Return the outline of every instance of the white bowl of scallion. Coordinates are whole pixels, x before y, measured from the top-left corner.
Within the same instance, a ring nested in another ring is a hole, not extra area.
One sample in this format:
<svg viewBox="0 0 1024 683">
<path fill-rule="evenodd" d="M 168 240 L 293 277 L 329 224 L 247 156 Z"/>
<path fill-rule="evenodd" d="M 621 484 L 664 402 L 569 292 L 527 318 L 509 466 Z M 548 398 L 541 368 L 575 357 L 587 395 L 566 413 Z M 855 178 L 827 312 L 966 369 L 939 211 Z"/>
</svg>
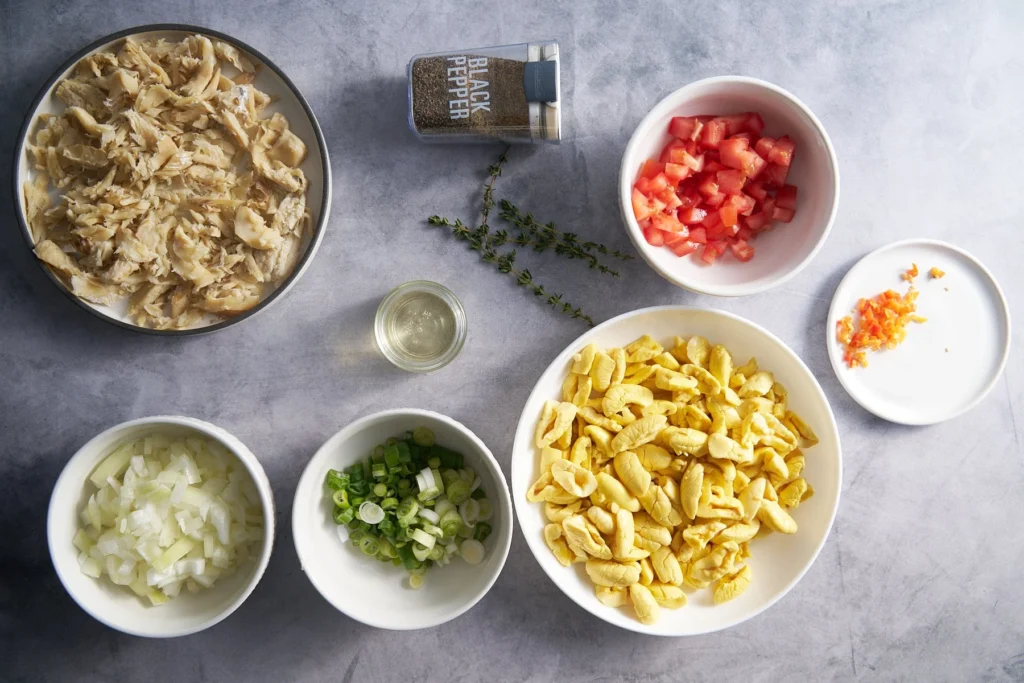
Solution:
<svg viewBox="0 0 1024 683">
<path fill-rule="evenodd" d="M 375 627 L 399 630 L 426 628 L 444 623 L 466 612 L 485 595 L 499 575 L 509 551 L 513 526 L 510 495 L 499 465 L 485 444 L 463 424 L 437 413 L 413 409 L 383 411 L 357 420 L 330 438 L 311 459 L 299 481 L 293 505 L 293 536 L 303 571 L 328 602 L 348 616 Z"/>
</svg>

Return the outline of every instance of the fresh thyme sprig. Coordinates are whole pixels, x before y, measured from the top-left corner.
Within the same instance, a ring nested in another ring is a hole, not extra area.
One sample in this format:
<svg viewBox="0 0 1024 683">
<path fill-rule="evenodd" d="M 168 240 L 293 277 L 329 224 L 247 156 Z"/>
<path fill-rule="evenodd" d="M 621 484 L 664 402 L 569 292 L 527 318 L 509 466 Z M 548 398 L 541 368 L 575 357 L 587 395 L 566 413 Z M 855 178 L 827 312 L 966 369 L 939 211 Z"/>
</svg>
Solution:
<svg viewBox="0 0 1024 683">
<path fill-rule="evenodd" d="M 619 278 L 619 272 L 603 264 L 591 250 L 623 260 L 631 260 L 631 256 L 616 251 L 612 252 L 602 245 L 592 242 L 581 242 L 574 233 L 563 233 L 555 229 L 555 223 L 538 224 L 531 214 L 523 215 L 518 208 L 506 199 L 501 199 L 499 217 L 515 226 L 518 232 L 517 236 L 510 241 L 520 247 L 531 247 L 534 252 L 543 252 L 551 248 L 556 255 L 564 256 L 571 260 L 578 259 L 586 261 L 590 269 Z"/>
<path fill-rule="evenodd" d="M 537 297 L 543 298 L 547 304 L 572 318 L 581 320 L 591 326 L 595 322 L 579 308 L 562 299 L 562 295 L 550 293 L 540 284 L 536 282 L 528 269 L 515 269 L 516 249 L 503 253 L 499 249 L 509 243 L 515 244 L 523 236 L 522 229 L 519 237 L 510 240 L 506 230 L 491 231 L 488 221 L 491 211 L 494 207 L 493 190 L 497 178 L 501 175 L 510 147 L 506 147 L 495 164 L 488 167 L 488 179 L 484 186 L 480 224 L 475 228 L 471 228 L 458 219 L 453 222 L 447 218 L 435 215 L 428 218 L 428 225 L 448 228 L 457 240 L 466 242 L 471 250 L 478 252 L 484 262 L 494 264 L 499 272 L 513 276 L 519 286 L 526 287 Z M 542 251 L 554 244 L 549 244 L 540 249 L 534 244 L 534 251 Z M 586 258 L 578 255 L 565 253 L 571 258 Z M 502 200 L 502 210 L 504 218 L 506 200 Z M 556 245 L 556 253 L 560 253 Z M 526 244 L 533 244 L 528 240 Z"/>
<path fill-rule="evenodd" d="M 594 321 L 579 308 L 562 299 L 562 295 L 547 292 L 543 285 L 536 282 L 528 269 L 515 269 L 516 252 L 514 249 L 504 254 L 496 250 L 508 242 L 508 237 L 506 231 L 498 231 L 493 234 L 485 223 L 475 228 L 470 228 L 457 219 L 453 223 L 447 218 L 435 215 L 428 218 L 428 223 L 433 226 L 449 228 L 456 239 L 467 243 L 472 250 L 479 252 L 484 262 L 494 264 L 499 272 L 513 276 L 519 286 L 527 287 L 536 297 L 542 297 L 546 303 L 572 318 L 581 320 L 590 326 L 594 326 Z"/>
</svg>

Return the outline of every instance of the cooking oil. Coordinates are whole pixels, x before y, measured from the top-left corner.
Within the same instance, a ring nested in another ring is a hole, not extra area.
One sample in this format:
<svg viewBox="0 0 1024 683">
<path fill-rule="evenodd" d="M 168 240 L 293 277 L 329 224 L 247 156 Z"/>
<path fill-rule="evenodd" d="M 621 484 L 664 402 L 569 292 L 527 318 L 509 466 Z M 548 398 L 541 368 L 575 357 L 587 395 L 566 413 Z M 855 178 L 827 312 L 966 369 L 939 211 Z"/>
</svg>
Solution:
<svg viewBox="0 0 1024 683">
<path fill-rule="evenodd" d="M 466 334 L 465 314 L 460 302 L 451 291 L 434 282 L 415 281 L 400 286 L 387 295 L 378 309 L 375 325 L 375 337 L 382 353 L 397 366 L 415 372 L 425 372 L 437 369 L 451 361 L 460 350 Z"/>
</svg>

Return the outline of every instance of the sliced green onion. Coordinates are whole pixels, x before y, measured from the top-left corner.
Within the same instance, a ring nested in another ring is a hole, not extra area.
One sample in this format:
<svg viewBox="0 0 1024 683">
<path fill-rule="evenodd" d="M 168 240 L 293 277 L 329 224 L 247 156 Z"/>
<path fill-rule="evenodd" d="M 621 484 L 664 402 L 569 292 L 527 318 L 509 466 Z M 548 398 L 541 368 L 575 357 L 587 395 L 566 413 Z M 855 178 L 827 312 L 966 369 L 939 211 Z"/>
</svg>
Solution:
<svg viewBox="0 0 1024 683">
<path fill-rule="evenodd" d="M 385 510 L 393 510 L 397 508 L 399 503 L 398 499 L 394 497 L 388 497 L 380 502 L 381 507 Z"/>
<path fill-rule="evenodd" d="M 491 501 L 485 497 L 478 500 L 478 519 L 481 521 L 486 521 L 490 520 L 493 514 L 493 509 Z"/>
<path fill-rule="evenodd" d="M 333 491 L 332 498 L 334 505 L 342 509 L 346 509 L 350 507 L 347 490 L 342 489 Z"/>
<path fill-rule="evenodd" d="M 459 507 L 459 514 L 464 524 L 471 527 L 475 525 L 479 518 L 479 504 L 476 500 L 469 498 L 462 503 Z"/>
<path fill-rule="evenodd" d="M 436 537 L 421 529 L 415 529 L 408 534 L 412 540 L 422 545 L 428 550 L 432 548 L 436 542 Z"/>
<path fill-rule="evenodd" d="M 385 483 L 377 483 L 373 488 L 373 494 L 378 497 L 382 498 L 386 495 L 388 487 Z"/>
<path fill-rule="evenodd" d="M 432 524 L 436 525 L 440 521 L 440 517 L 436 510 L 424 509 L 419 511 L 419 516 L 426 520 Z"/>
<path fill-rule="evenodd" d="M 348 474 L 333 469 L 328 472 L 326 479 L 326 484 L 330 489 L 335 491 L 344 489 L 349 485 L 350 479 Z"/>
<path fill-rule="evenodd" d="M 355 516 L 355 511 L 350 507 L 346 509 L 336 508 L 334 511 L 333 518 L 336 524 L 343 525 L 353 521 Z"/>
<path fill-rule="evenodd" d="M 483 543 L 490 534 L 492 530 L 491 525 L 486 522 L 479 522 L 474 529 L 473 539 L 482 543 Z"/>
<path fill-rule="evenodd" d="M 383 509 L 377 504 L 370 501 L 366 501 L 359 506 L 358 511 L 358 517 L 364 522 L 368 524 L 379 524 L 384 518 L 385 514 Z"/>
<path fill-rule="evenodd" d="M 410 574 L 409 579 L 409 584 L 412 589 L 419 589 L 423 586 L 424 580 L 423 576 L 420 574 Z"/>
<path fill-rule="evenodd" d="M 462 542 L 459 547 L 461 555 L 466 562 L 472 565 L 478 564 L 483 560 L 485 552 L 483 545 L 478 540 L 468 539 Z"/>
<path fill-rule="evenodd" d="M 430 457 L 427 462 L 430 468 L 436 469 L 441 467 L 441 460 L 437 457 Z"/>
<path fill-rule="evenodd" d="M 426 427 L 421 426 L 414 429 L 412 433 L 412 438 L 415 444 L 422 447 L 430 447 L 434 445 L 435 437 L 433 431 Z"/>
<path fill-rule="evenodd" d="M 454 505 L 459 505 L 469 499 L 471 493 L 470 484 L 461 479 L 451 483 L 447 488 L 447 499 Z"/>
<path fill-rule="evenodd" d="M 462 526 L 462 522 L 461 517 L 458 511 L 453 508 L 441 516 L 438 525 L 441 529 L 445 537 L 451 538 L 457 535 Z"/>
<path fill-rule="evenodd" d="M 379 547 L 379 542 L 373 535 L 367 535 L 360 538 L 359 545 L 360 549 L 364 554 L 372 556 L 377 554 Z"/>
</svg>

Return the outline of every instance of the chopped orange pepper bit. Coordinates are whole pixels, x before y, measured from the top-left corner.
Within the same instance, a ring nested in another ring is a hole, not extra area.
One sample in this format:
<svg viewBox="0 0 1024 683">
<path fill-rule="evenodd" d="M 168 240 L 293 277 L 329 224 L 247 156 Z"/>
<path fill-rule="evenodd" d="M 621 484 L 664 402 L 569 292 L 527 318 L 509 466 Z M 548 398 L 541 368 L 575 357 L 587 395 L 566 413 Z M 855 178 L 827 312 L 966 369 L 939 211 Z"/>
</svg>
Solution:
<svg viewBox="0 0 1024 683">
<path fill-rule="evenodd" d="M 870 299 L 864 298 L 859 300 L 855 309 L 859 316 L 859 325 L 855 326 L 851 316 L 844 317 L 837 322 L 837 340 L 845 346 L 844 359 L 848 367 L 868 367 L 865 351 L 874 351 L 883 348 L 893 349 L 906 338 L 906 325 L 911 322 L 918 323 L 926 322 L 926 318 L 915 314 L 918 293 L 912 286 L 905 296 L 890 289 Z M 915 265 L 911 272 L 916 276 L 918 271 Z"/>
<path fill-rule="evenodd" d="M 912 267 L 901 275 L 901 279 L 905 281 L 912 282 L 919 274 L 918 267 L 916 263 L 912 263 Z"/>
<path fill-rule="evenodd" d="M 937 267 L 932 267 L 929 272 L 930 276 L 934 279 L 938 279 L 943 277 L 946 273 Z"/>
</svg>

